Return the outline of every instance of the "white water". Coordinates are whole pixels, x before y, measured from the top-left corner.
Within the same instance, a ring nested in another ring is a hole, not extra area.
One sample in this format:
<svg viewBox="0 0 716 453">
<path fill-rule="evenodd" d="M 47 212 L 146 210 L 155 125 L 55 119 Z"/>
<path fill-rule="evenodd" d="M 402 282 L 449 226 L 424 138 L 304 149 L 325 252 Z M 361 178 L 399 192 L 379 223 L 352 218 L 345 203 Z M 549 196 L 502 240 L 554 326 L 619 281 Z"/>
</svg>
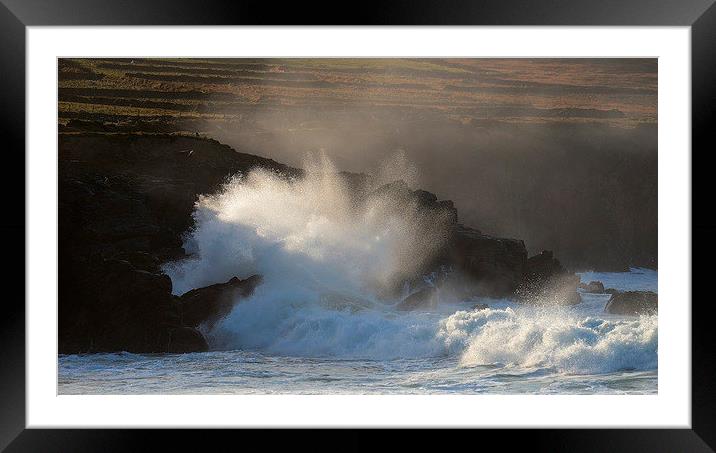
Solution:
<svg viewBox="0 0 716 453">
<path fill-rule="evenodd" d="M 416 205 L 392 196 L 375 196 L 358 206 L 326 160 L 307 165 L 308 177 L 293 182 L 261 170 L 229 183 L 221 193 L 200 199 L 195 214 L 196 228 L 187 238 L 186 247 L 196 257 L 167 267 L 177 293 L 238 277 L 262 274 L 265 282 L 207 334 L 212 352 L 204 354 L 172 355 L 116 354 L 60 357 L 60 393 L 375 393 L 456 392 L 531 393 L 656 392 L 658 330 L 656 316 L 635 318 L 606 315 L 602 312 L 609 295 L 583 295 L 583 303 L 573 307 L 538 309 L 490 299 L 488 310 L 470 310 L 477 301 L 458 301 L 443 293 L 438 308 L 429 312 L 401 313 L 392 306 L 400 299 L 396 289 L 444 244 L 446 218 L 419 210 Z M 584 274 L 583 281 L 602 280 L 607 288 L 656 290 L 657 272 L 638 269 L 622 274 Z"/>
<path fill-rule="evenodd" d="M 441 213 L 421 211 L 415 201 L 388 194 L 375 194 L 363 202 L 356 202 L 355 189 L 347 187 L 335 168 L 323 157 L 305 163 L 307 176 L 298 180 L 288 180 L 266 170 L 255 170 L 245 177 L 238 177 L 226 185 L 220 193 L 199 199 L 195 213 L 196 228 L 187 239 L 185 248 L 197 258 L 166 267 L 177 293 L 227 280 L 236 275 L 243 277 L 261 273 L 271 291 L 291 293 L 276 296 L 300 301 L 307 297 L 306 290 L 314 295 L 331 296 L 373 302 L 387 294 L 406 277 L 412 275 L 441 248 L 447 238 L 448 217 Z M 374 189 L 389 181 L 379 180 L 364 189 Z"/>
</svg>

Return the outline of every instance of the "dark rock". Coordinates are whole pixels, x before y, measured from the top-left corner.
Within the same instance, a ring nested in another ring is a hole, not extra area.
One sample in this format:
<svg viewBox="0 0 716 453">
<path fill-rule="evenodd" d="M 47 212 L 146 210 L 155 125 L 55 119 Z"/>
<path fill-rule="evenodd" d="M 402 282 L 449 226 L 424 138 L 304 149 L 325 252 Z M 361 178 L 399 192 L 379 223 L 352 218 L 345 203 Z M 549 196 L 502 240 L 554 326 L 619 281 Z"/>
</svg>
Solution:
<svg viewBox="0 0 716 453">
<path fill-rule="evenodd" d="M 605 294 L 615 294 L 620 292 L 619 290 L 612 288 L 606 288 L 604 291 Z"/>
<path fill-rule="evenodd" d="M 410 311 L 414 310 L 435 308 L 438 303 L 438 293 L 436 288 L 432 287 L 427 287 L 408 296 L 399 303 L 396 308 L 401 311 Z"/>
<path fill-rule="evenodd" d="M 592 281 L 587 284 L 583 283 L 579 283 L 579 288 L 583 290 L 584 292 L 598 294 L 604 294 L 605 290 L 603 283 L 599 281 Z"/>
<path fill-rule="evenodd" d="M 489 306 L 488 304 L 481 303 L 474 305 L 472 308 L 473 311 L 477 311 L 484 310 L 489 308 Z"/>
<path fill-rule="evenodd" d="M 181 235 L 192 226 L 192 212 L 198 195 L 214 192 L 229 176 L 260 166 L 288 175 L 299 175 L 300 171 L 261 157 L 240 153 L 215 141 L 201 138 L 162 135 L 142 136 L 117 134 L 110 136 L 88 134 L 60 135 L 59 148 L 59 197 L 60 243 L 77 255 L 99 253 L 105 258 L 124 252 L 147 252 L 162 261 L 179 258 L 183 254 Z M 192 149 L 191 160 L 180 151 Z"/>
<path fill-rule="evenodd" d="M 445 277 L 443 269 L 449 269 L 448 277 L 434 283 L 442 287 L 443 282 L 449 287 L 452 294 L 460 298 L 473 296 L 494 297 L 512 297 L 523 278 L 524 268 L 527 257 L 527 251 L 523 241 L 489 236 L 477 230 L 457 223 L 459 213 L 451 200 L 439 200 L 435 194 L 422 190 L 411 190 L 404 181 L 398 180 L 379 187 L 365 194 L 367 200 L 375 199 L 394 203 L 393 211 L 402 213 L 408 217 L 418 215 L 423 221 L 418 223 L 418 228 L 426 228 L 425 234 L 416 231 L 418 236 L 441 242 L 437 255 L 420 269 L 417 275 L 405 275 L 393 289 L 393 293 L 401 290 L 403 281 L 420 284 L 424 275 L 435 274 Z M 357 185 L 356 178 L 352 178 L 352 187 Z M 366 179 L 360 179 L 364 184 Z"/>
<path fill-rule="evenodd" d="M 652 314 L 658 312 L 658 296 L 656 293 L 647 291 L 629 291 L 625 292 L 618 292 L 612 295 L 605 307 L 605 311 L 612 314 L 629 315 Z"/>
<path fill-rule="evenodd" d="M 244 280 L 234 277 L 225 283 L 214 284 L 206 287 L 192 290 L 179 297 L 179 303 L 181 307 L 183 324 L 194 328 L 204 324 L 209 328 L 213 327 L 217 321 L 229 314 L 234 305 L 244 298 L 252 294 L 256 286 L 260 284 L 262 280 L 261 276 L 255 275 Z"/>
<path fill-rule="evenodd" d="M 171 281 L 160 269 L 161 263 L 185 257 L 181 235 L 192 227 L 192 212 L 198 195 L 214 192 L 229 176 L 260 166 L 290 176 L 300 175 L 300 171 L 257 156 L 240 153 L 215 141 L 201 138 L 164 135 L 101 134 L 81 133 L 71 135 L 61 134 L 59 141 L 59 232 L 59 309 L 58 324 L 60 353 L 109 351 L 166 352 L 172 343 L 172 331 L 184 336 L 179 304 L 171 292 Z M 192 149 L 191 158 L 180 151 Z"/>
<path fill-rule="evenodd" d="M 423 190 L 417 190 L 412 193 L 417 197 L 423 205 L 430 205 L 437 202 L 437 196 L 430 192 Z"/>
<path fill-rule="evenodd" d="M 125 261 L 131 263 L 131 265 L 138 269 L 152 273 L 161 273 L 160 263 L 156 256 L 146 252 L 138 251 L 129 251 L 125 252 L 121 252 L 113 256 L 114 259 Z"/>
<path fill-rule="evenodd" d="M 458 224 L 454 229 L 452 238 L 450 242 L 447 262 L 462 278 L 459 284 L 463 287 L 460 291 L 464 296 L 507 297 L 513 296 L 523 276 L 527 252 L 524 242 L 520 240 L 493 237 L 484 234 L 477 230 Z"/>
<path fill-rule="evenodd" d="M 202 334 L 197 329 L 189 327 L 179 327 L 170 330 L 170 338 L 167 352 L 173 353 L 208 352 L 208 345 L 206 340 Z"/>
<path fill-rule="evenodd" d="M 396 209 L 406 213 L 414 207 L 424 216 L 428 216 L 432 217 L 433 223 L 433 228 L 442 226 L 447 229 L 453 227 L 457 222 L 457 210 L 451 200 L 444 200 L 438 201 L 436 195 L 430 192 L 423 190 L 411 190 L 403 180 L 397 180 L 388 184 L 385 184 L 366 194 L 366 200 L 376 199 L 380 199 L 394 203 Z"/>
<path fill-rule="evenodd" d="M 540 254 L 530 257 L 527 261 L 527 265 L 526 272 L 529 276 L 538 278 L 542 280 L 550 278 L 551 276 L 565 273 L 566 271 L 559 261 L 554 257 L 552 251 L 544 250 Z"/>
<path fill-rule="evenodd" d="M 128 351 L 133 352 L 166 352 L 169 342 L 171 329 L 181 326 L 179 307 L 171 294 L 172 284 L 169 276 L 136 268 L 129 261 L 113 259 L 99 261 L 89 260 L 85 267 L 76 268 L 74 277 L 80 279 L 71 295 L 61 286 L 60 293 L 67 296 L 59 305 L 59 352 L 64 353 Z"/>
<path fill-rule="evenodd" d="M 577 291 L 580 280 L 579 276 L 567 271 L 553 255 L 551 251 L 544 251 L 540 254 L 529 258 L 526 263 L 523 279 L 517 291 L 518 300 L 524 302 L 542 305 L 573 305 L 581 302 L 581 297 Z"/>
</svg>

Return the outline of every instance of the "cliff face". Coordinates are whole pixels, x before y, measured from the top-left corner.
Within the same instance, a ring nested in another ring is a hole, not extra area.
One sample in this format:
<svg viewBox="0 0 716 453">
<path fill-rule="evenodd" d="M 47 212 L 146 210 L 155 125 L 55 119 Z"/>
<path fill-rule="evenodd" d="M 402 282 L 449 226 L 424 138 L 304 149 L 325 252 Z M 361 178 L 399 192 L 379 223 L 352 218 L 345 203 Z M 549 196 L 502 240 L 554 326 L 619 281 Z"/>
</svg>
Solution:
<svg viewBox="0 0 716 453">
<path fill-rule="evenodd" d="M 182 234 L 192 227 L 192 212 L 198 196 L 216 191 L 227 178 L 237 173 L 246 173 L 256 166 L 300 178 L 301 171 L 258 156 L 240 153 L 215 141 L 196 137 L 161 135 L 60 135 L 59 147 L 59 353 L 108 351 L 153 352 L 178 352 L 206 350 L 206 342 L 195 328 L 205 322 L 212 322 L 230 309 L 225 292 L 247 297 L 259 280 L 235 280 L 193 293 L 201 304 L 171 295 L 171 280 L 160 271 L 160 263 L 183 257 Z M 449 267 L 455 284 L 465 296 L 518 297 L 530 301 L 520 289 L 527 289 L 530 295 L 548 291 L 554 275 L 569 275 L 550 255 L 550 265 L 539 264 L 544 260 L 528 260 L 524 241 L 490 237 L 458 223 L 458 214 L 451 201 L 440 201 L 430 192 L 411 190 L 401 181 L 375 189 L 396 192 L 415 199 L 426 209 L 444 212 L 450 236 L 444 251 L 425 270 Z M 344 174 L 350 184 L 356 184 L 364 176 Z M 356 192 L 357 197 L 370 195 Z"/>
<path fill-rule="evenodd" d="M 198 195 L 217 190 L 226 177 L 258 166 L 298 176 L 299 171 L 260 157 L 239 153 L 215 141 L 191 137 L 119 135 L 60 135 L 59 147 L 59 351 L 64 353 L 125 350 L 132 352 L 177 352 L 206 349 L 206 342 L 194 329 L 196 316 L 191 315 L 191 323 L 183 321 L 182 304 L 171 292 L 171 280 L 159 270 L 161 262 L 184 256 L 181 235 L 192 226 L 191 212 Z"/>
<path fill-rule="evenodd" d="M 212 140 L 182 136 L 94 135 L 61 135 L 59 142 L 59 207 L 61 247 L 86 248 L 105 254 L 129 250 L 150 251 L 161 260 L 182 254 L 180 235 L 192 225 L 191 213 L 198 194 L 215 192 L 227 177 L 259 166 L 290 175 L 299 175 L 300 171 L 261 157 L 236 152 L 229 147 Z"/>
</svg>

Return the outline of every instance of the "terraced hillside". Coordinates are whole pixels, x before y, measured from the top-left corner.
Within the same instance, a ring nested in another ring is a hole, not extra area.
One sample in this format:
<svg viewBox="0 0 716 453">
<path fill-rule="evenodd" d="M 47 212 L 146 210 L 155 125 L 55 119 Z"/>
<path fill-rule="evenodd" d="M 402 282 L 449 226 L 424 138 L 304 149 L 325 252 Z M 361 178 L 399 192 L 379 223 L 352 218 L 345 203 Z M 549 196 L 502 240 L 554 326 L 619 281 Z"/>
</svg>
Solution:
<svg viewBox="0 0 716 453">
<path fill-rule="evenodd" d="M 59 115 L 62 133 L 76 129 L 204 132 L 207 127 L 224 128 L 243 122 L 257 110 L 278 111 L 290 119 L 290 111 L 311 112 L 318 116 L 339 114 L 346 109 L 377 114 L 408 116 L 418 119 L 427 115 L 438 115 L 460 122 L 487 121 L 526 122 L 571 121 L 575 122 L 596 121 L 625 126 L 654 122 L 656 113 L 656 77 L 653 60 L 628 60 L 627 64 L 613 60 L 504 60 L 494 59 L 462 60 L 348 59 L 285 59 L 281 60 L 251 59 L 59 59 Z"/>
</svg>

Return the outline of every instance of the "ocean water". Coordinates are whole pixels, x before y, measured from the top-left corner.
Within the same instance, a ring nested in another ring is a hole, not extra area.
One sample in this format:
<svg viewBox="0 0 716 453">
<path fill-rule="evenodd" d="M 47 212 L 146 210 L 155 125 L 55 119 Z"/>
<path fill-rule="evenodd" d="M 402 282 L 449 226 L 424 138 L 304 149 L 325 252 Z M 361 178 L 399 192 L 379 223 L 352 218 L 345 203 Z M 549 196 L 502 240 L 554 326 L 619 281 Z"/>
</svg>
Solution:
<svg viewBox="0 0 716 453">
<path fill-rule="evenodd" d="M 629 317 L 607 315 L 603 311 L 608 295 L 582 294 L 583 303 L 573 307 L 544 310 L 522 307 L 507 301 L 487 300 L 488 310 L 470 311 L 471 302 L 446 306 L 433 313 L 401 314 L 387 310 L 350 323 L 349 318 L 367 316 L 342 309 L 330 320 L 315 314 L 296 322 L 289 331 L 285 325 L 276 327 L 287 334 L 283 340 L 252 349 L 215 351 L 191 354 L 97 354 L 60 356 L 59 361 L 59 394 L 390 394 L 450 393 L 537 394 L 652 394 L 657 392 L 657 316 Z M 598 279 L 617 289 L 656 289 L 657 272 L 633 268 L 630 273 L 582 273 L 583 281 Z M 327 344 L 319 347 L 321 337 Z"/>
<path fill-rule="evenodd" d="M 263 308 L 260 291 L 242 310 L 236 310 L 223 322 L 237 331 L 229 335 L 220 328 L 207 334 L 215 351 L 190 354 L 133 354 L 129 353 L 68 355 L 59 356 L 59 394 L 480 394 L 653 394 L 657 392 L 658 316 L 631 317 L 605 314 L 603 309 L 610 295 L 582 293 L 582 303 L 572 307 L 533 308 L 504 300 L 479 299 L 458 303 L 447 303 L 432 312 L 402 313 L 387 307 L 379 311 L 371 308 L 294 306 L 271 312 L 262 326 L 259 314 Z M 581 273 L 582 281 L 601 280 L 606 286 L 624 290 L 657 290 L 657 271 L 633 268 L 629 273 Z M 477 302 L 488 303 L 489 309 L 475 311 L 471 309 Z M 241 331 L 251 332 L 245 339 L 238 336 Z M 231 349 L 233 343 L 242 345 L 242 349 Z M 246 318 L 237 324 L 234 317 Z"/>
<path fill-rule="evenodd" d="M 440 302 L 434 310 L 404 313 L 394 309 L 399 298 L 390 293 L 440 250 L 446 237 L 445 219 L 392 192 L 381 192 L 357 204 L 329 161 L 320 158 L 304 165 L 308 176 L 294 181 L 260 170 L 232 179 L 219 193 L 199 199 L 194 214 L 195 228 L 186 235 L 184 247 L 193 257 L 164 266 L 176 294 L 238 276 L 263 275 L 263 281 L 253 295 L 237 304 L 231 313 L 212 328 L 203 327 L 211 352 L 192 354 L 100 354 L 59 356 L 58 393 L 63 394 L 273 394 L 397 394 L 401 393 L 590 394 L 623 393 L 648 394 L 657 392 L 658 344 L 657 316 L 625 317 L 603 313 L 609 295 L 583 294 L 583 303 L 570 307 L 535 308 L 504 300 L 458 300 L 445 289 L 439 289 Z M 657 290 L 657 271 L 636 268 L 626 273 L 582 273 L 582 281 L 601 280 L 606 286 L 622 290 Z M 377 185 L 400 178 L 400 165 L 388 165 L 392 172 L 374 180 Z M 433 285 L 430 275 L 412 287 Z M 473 310 L 477 303 L 488 303 L 489 309 Z M 403 296 L 412 290 L 405 284 Z"/>
</svg>

